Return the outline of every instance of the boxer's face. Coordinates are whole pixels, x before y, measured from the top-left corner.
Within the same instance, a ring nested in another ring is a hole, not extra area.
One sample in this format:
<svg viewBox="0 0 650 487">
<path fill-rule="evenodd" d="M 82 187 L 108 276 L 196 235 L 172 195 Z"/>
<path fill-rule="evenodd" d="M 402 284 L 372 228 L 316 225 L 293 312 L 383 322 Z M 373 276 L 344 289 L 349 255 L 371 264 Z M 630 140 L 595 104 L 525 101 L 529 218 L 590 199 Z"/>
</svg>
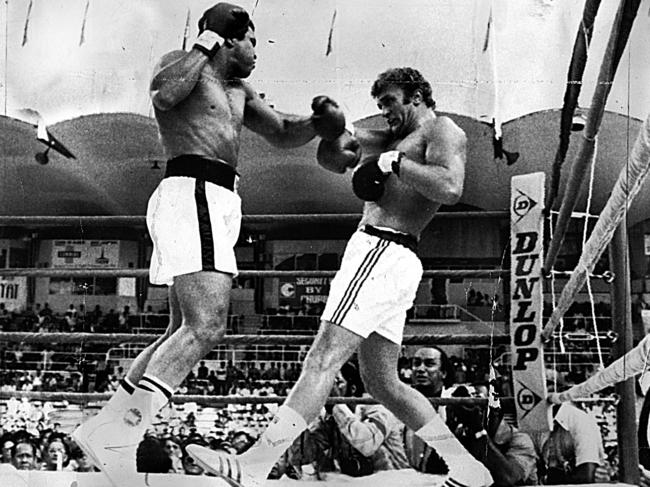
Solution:
<svg viewBox="0 0 650 487">
<path fill-rule="evenodd" d="M 413 105 L 411 100 L 407 100 L 402 89 L 394 85 L 390 85 L 379 93 L 376 98 L 378 108 L 381 110 L 382 117 L 384 117 L 391 131 L 396 136 L 407 135 L 403 133 L 412 117 L 412 113 Z"/>
<path fill-rule="evenodd" d="M 250 27 L 242 40 L 233 39 L 232 55 L 234 62 L 233 75 L 239 78 L 247 78 L 251 74 L 255 67 L 256 56 L 255 47 L 257 42 L 256 40 L 255 33 Z"/>
</svg>

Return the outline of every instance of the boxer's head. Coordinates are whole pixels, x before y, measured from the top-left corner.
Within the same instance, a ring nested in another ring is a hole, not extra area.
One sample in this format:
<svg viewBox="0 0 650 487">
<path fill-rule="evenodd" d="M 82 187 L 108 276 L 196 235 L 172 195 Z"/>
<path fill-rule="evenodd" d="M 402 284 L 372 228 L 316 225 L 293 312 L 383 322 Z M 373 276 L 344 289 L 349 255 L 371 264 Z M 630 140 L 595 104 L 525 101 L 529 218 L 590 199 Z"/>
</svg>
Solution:
<svg viewBox="0 0 650 487">
<path fill-rule="evenodd" d="M 424 79 L 420 72 L 411 67 L 389 69 L 378 76 L 371 89 L 371 95 L 376 101 L 392 132 L 397 135 L 405 135 L 400 132 L 406 129 L 417 116 L 417 111 L 423 107 L 435 109 L 435 102 L 432 98 L 432 91 L 430 83 Z"/>
<path fill-rule="evenodd" d="M 255 64 L 257 57 L 255 48 L 257 43 L 254 30 L 251 25 L 241 39 L 228 39 L 224 42 L 224 46 L 229 55 L 231 61 L 230 68 L 232 76 L 243 79 L 249 77 L 255 68 Z"/>
</svg>

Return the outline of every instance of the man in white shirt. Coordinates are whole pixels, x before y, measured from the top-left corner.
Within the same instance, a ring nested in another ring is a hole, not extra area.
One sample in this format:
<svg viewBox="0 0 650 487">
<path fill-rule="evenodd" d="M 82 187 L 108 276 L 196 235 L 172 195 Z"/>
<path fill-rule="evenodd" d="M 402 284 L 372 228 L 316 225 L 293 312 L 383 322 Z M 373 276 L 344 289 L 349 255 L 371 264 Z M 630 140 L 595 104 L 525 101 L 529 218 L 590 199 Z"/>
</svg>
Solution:
<svg viewBox="0 0 650 487">
<path fill-rule="evenodd" d="M 553 431 L 531 434 L 540 459 L 539 471 L 541 480 L 546 484 L 563 484 L 594 483 L 596 479 L 596 470 L 604 461 L 604 450 L 599 426 L 593 417 L 572 404 L 567 403 L 554 407 Z"/>
</svg>

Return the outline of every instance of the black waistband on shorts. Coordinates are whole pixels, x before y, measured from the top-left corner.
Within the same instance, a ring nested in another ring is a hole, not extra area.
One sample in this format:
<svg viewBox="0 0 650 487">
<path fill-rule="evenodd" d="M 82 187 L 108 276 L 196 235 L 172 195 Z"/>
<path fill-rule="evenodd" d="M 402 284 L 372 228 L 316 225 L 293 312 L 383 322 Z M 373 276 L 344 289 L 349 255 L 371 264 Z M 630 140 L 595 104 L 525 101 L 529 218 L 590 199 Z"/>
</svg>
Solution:
<svg viewBox="0 0 650 487">
<path fill-rule="evenodd" d="M 366 233 L 376 237 L 394 242 L 407 248 L 417 254 L 418 239 L 413 235 L 396 231 L 391 231 L 385 230 L 369 225 L 363 225 L 358 229 Z"/>
<path fill-rule="evenodd" d="M 233 191 L 235 187 L 235 182 L 238 175 L 235 169 L 222 161 L 209 159 L 196 155 L 182 155 L 169 160 L 166 165 L 165 178 L 178 176 L 183 177 L 190 177 L 206 181 Z"/>
</svg>

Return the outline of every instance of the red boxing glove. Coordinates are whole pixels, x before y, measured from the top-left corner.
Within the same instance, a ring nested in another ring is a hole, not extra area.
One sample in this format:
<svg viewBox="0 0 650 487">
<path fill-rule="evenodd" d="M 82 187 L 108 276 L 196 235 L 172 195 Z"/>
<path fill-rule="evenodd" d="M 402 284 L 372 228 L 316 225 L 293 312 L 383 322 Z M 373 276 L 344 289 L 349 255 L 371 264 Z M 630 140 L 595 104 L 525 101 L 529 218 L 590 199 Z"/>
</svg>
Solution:
<svg viewBox="0 0 650 487">
<path fill-rule="evenodd" d="M 319 144 L 317 152 L 317 161 L 321 166 L 330 171 L 337 173 L 343 173 L 349 168 L 355 167 L 359 162 L 362 153 L 361 146 L 356 138 L 345 131 L 340 136 L 331 141 L 323 139 Z"/>
</svg>

